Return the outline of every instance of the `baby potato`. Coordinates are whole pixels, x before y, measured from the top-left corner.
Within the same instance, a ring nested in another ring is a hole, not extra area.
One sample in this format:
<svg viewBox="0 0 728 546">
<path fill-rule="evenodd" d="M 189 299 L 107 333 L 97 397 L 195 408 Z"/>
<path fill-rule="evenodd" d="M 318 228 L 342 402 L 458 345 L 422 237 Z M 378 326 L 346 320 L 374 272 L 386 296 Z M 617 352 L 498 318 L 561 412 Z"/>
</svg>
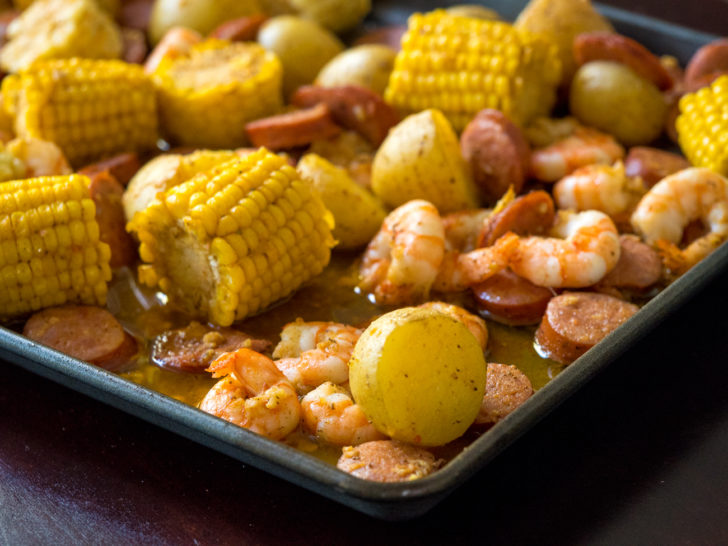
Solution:
<svg viewBox="0 0 728 546">
<path fill-rule="evenodd" d="M 488 20 L 497 21 L 501 20 L 500 16 L 496 11 L 477 4 L 461 4 L 446 8 L 446 11 L 451 15 L 467 17 Z"/>
<path fill-rule="evenodd" d="M 409 116 L 392 128 L 375 155 L 372 170 L 372 188 L 375 194 L 381 198 L 386 206 L 395 208 L 413 199 L 425 199 L 434 204 L 442 214 L 464 209 L 478 207 L 477 190 L 468 166 L 461 154 L 458 138 L 448 120 L 439 110 L 429 109 Z"/>
<path fill-rule="evenodd" d="M 380 44 L 366 44 L 351 48 L 337 55 L 322 68 L 315 80 L 316 84 L 325 87 L 333 87 L 349 85 L 356 85 L 368 88 L 382 96 L 393 68 L 396 51 L 390 47 Z"/>
<path fill-rule="evenodd" d="M 578 34 L 594 31 L 614 31 L 613 27 L 608 20 L 598 13 L 588 0 L 531 0 L 521 12 L 514 23 L 517 28 L 543 35 L 557 45 L 559 57 L 562 63 L 562 85 L 568 86 L 576 69 L 576 65 L 573 54 L 573 41 Z"/>
<path fill-rule="evenodd" d="M 345 170 L 332 164 L 316 154 L 308 153 L 297 163 L 297 170 L 303 178 L 310 181 L 319 192 L 327 209 L 333 214 L 335 222 L 333 234 L 338 243 L 337 248 L 349 249 L 363 246 L 377 233 L 386 215 L 385 209 L 374 195 L 354 181 Z"/>
<path fill-rule="evenodd" d="M 288 0 L 289 4 L 303 17 L 311 20 L 335 32 L 341 32 L 353 28 L 364 18 L 371 8 L 371 0 Z"/>
<path fill-rule="evenodd" d="M 575 75 L 570 88 L 570 112 L 583 123 L 611 134 L 625 145 L 630 146 L 650 143 L 661 134 L 667 112 L 667 105 L 662 94 L 654 84 L 638 75 L 626 65 L 610 61 L 592 61 L 581 66 Z"/>
<path fill-rule="evenodd" d="M 443 445 L 461 436 L 473 422 L 478 412 L 485 392 L 486 374 L 486 363 L 480 344 L 464 324 L 454 318 L 431 309 L 407 307 L 396 310 L 379 317 L 363 332 L 354 349 L 350 363 L 350 386 L 353 398 L 376 428 L 393 439 L 425 446 Z"/>
<path fill-rule="evenodd" d="M 283 94 L 287 97 L 301 85 L 312 83 L 322 67 L 343 50 L 344 46 L 336 36 L 315 22 L 291 15 L 281 15 L 270 19 L 262 26 L 258 34 L 258 42 L 264 47 L 278 56 L 283 66 Z"/>
<path fill-rule="evenodd" d="M 204 35 L 224 21 L 258 13 L 262 11 L 258 0 L 156 0 L 151 11 L 148 31 L 150 40 L 155 45 L 169 29 L 176 26 L 183 26 L 197 31 Z"/>
</svg>

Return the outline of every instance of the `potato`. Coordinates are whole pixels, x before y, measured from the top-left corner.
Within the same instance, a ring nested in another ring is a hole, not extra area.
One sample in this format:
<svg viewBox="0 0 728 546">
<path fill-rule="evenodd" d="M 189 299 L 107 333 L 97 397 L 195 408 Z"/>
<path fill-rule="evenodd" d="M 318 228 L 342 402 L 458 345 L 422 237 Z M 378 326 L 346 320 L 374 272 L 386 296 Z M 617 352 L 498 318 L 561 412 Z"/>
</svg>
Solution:
<svg viewBox="0 0 728 546">
<path fill-rule="evenodd" d="M 284 71 L 283 80 L 283 88 L 284 96 L 288 96 L 300 86 L 311 83 L 318 74 L 322 67 L 343 50 L 344 46 L 334 34 L 312 21 L 305 20 L 299 17 L 290 15 L 281 15 L 270 19 L 261 28 L 258 34 L 258 41 L 262 46 L 278 55 L 282 63 Z"/>
<path fill-rule="evenodd" d="M 365 245 L 378 231 L 386 215 L 385 209 L 374 195 L 354 181 L 345 170 L 332 164 L 316 154 L 308 153 L 297 164 L 298 173 L 305 179 L 311 181 L 320 194 L 327 209 L 333 214 L 335 222 L 333 234 L 338 243 L 337 248 L 355 248 Z"/>
<path fill-rule="evenodd" d="M 353 28 L 364 18 L 371 8 L 371 0 L 288 0 L 289 4 L 303 17 L 311 20 L 335 32 L 341 32 Z"/>
<path fill-rule="evenodd" d="M 316 78 L 315 84 L 325 87 L 332 87 L 350 85 L 356 85 L 368 88 L 382 96 L 393 68 L 396 51 L 388 46 L 377 44 L 367 44 L 350 48 L 336 56 L 323 67 Z"/>
<path fill-rule="evenodd" d="M 365 330 L 355 346 L 350 363 L 350 387 L 355 401 L 378 430 L 397 440 L 427 446 L 443 445 L 461 436 L 473 422 L 478 412 L 484 395 L 486 379 L 486 364 L 482 350 L 477 340 L 463 324 L 454 318 L 430 309 L 409 307 L 396 310 L 379 317 Z"/>
<path fill-rule="evenodd" d="M 477 190 L 468 167 L 461 154 L 458 138 L 447 119 L 439 110 L 430 109 L 409 116 L 393 128 L 376 153 L 372 169 L 372 189 L 388 207 L 395 208 L 412 199 L 425 199 L 434 204 L 442 214 L 464 209 L 478 207 Z"/>
<path fill-rule="evenodd" d="M 518 28 L 542 34 L 556 44 L 558 48 L 559 57 L 562 63 L 562 85 L 568 85 L 576 69 L 576 65 L 573 55 L 573 40 L 578 34 L 594 31 L 609 31 L 614 32 L 612 25 L 594 9 L 589 0 L 531 0 L 519 15 L 514 24 Z"/>
<path fill-rule="evenodd" d="M 625 145 L 630 146 L 650 143 L 661 134 L 667 112 L 667 105 L 662 94 L 654 84 L 638 75 L 630 68 L 622 64 L 609 61 L 594 61 L 585 64 L 577 71 L 572 82 L 569 97 L 571 113 L 583 123 L 611 134 Z"/>
<path fill-rule="evenodd" d="M 263 12 L 258 0 L 155 0 L 150 17 L 148 33 L 151 43 L 155 45 L 169 29 L 176 26 L 181 26 L 193 29 L 205 35 L 224 21 Z"/>
<path fill-rule="evenodd" d="M 477 4 L 461 4 L 446 8 L 446 10 L 450 15 L 461 16 L 485 20 L 498 21 L 502 19 L 496 11 Z"/>
</svg>

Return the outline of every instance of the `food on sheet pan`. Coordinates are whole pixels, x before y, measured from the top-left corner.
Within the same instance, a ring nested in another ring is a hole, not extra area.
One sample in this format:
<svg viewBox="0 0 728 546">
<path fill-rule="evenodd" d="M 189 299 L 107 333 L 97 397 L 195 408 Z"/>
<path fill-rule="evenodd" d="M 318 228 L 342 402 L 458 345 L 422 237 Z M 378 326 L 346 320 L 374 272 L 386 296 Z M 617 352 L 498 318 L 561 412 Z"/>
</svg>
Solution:
<svg viewBox="0 0 728 546">
<path fill-rule="evenodd" d="M 4 69 L 0 117 L 0 295 L 3 322 L 34 341 L 168 395 L 255 433 L 306 451 L 359 478 L 387 483 L 425 478 L 528 401 L 534 392 L 629 320 L 644 304 L 728 239 L 728 55 L 724 39 L 702 47 L 685 68 L 619 33 L 585 0 L 532 0 L 513 26 L 483 6 L 464 5 L 411 16 L 406 26 L 342 34 L 364 18 L 371 3 L 328 0 L 156 1 L 150 21 L 110 0 L 17 0 L 18 13 L 7 14 L 9 40 L 0 53 Z"/>
</svg>

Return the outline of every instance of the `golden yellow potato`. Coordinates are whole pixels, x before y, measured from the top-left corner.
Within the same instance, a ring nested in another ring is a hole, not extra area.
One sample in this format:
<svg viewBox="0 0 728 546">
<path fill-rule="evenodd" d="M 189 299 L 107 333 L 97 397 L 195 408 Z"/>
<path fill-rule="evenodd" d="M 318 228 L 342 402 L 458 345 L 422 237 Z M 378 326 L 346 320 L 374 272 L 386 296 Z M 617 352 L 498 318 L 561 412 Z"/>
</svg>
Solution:
<svg viewBox="0 0 728 546">
<path fill-rule="evenodd" d="M 414 199 L 422 199 L 432 202 L 442 214 L 478 206 L 477 190 L 468 167 L 461 154 L 458 138 L 448 120 L 439 110 L 429 109 L 407 117 L 391 130 L 375 155 L 372 170 L 372 189 L 388 207 L 394 208 Z"/>
<path fill-rule="evenodd" d="M 662 94 L 656 86 L 623 64 L 609 61 L 592 61 L 581 66 L 574 76 L 569 93 L 570 112 L 581 122 L 611 134 L 626 146 L 648 144 L 657 138 L 662 132 L 667 112 L 667 104 Z"/>
<path fill-rule="evenodd" d="M 341 32 L 352 28 L 362 21 L 371 8 L 371 0 L 288 0 L 289 4 L 303 17 L 311 20 L 335 32 Z"/>
<path fill-rule="evenodd" d="M 286 98 L 301 85 L 312 83 L 323 66 L 345 49 L 343 43 L 332 33 L 315 22 L 291 15 L 281 15 L 270 19 L 261 28 L 258 35 L 258 42 L 270 51 L 274 52 L 282 62 L 284 71 L 283 80 L 283 91 Z"/>
<path fill-rule="evenodd" d="M 338 243 L 337 248 L 355 248 L 365 245 L 378 231 L 387 213 L 377 198 L 366 189 L 356 183 L 345 170 L 334 165 L 325 159 L 315 154 L 309 153 L 298 162 L 297 169 L 302 178 L 309 180 L 318 191 L 327 209 L 333 214 L 335 222 L 333 234 Z"/>
<path fill-rule="evenodd" d="M 501 20 L 500 16 L 496 11 L 477 4 L 461 4 L 447 8 L 446 11 L 451 15 L 468 17 L 496 21 Z"/>
<path fill-rule="evenodd" d="M 336 56 L 323 67 L 316 78 L 315 84 L 325 87 L 332 87 L 348 85 L 356 85 L 368 88 L 379 94 L 383 95 L 393 68 L 396 51 L 388 46 L 380 44 L 367 44 L 351 48 Z"/>
<path fill-rule="evenodd" d="M 397 440 L 427 446 L 443 445 L 461 436 L 473 422 L 478 412 L 484 395 L 486 380 L 486 364 L 482 349 L 473 334 L 460 322 L 452 317 L 430 309 L 407 307 L 385 314 L 373 322 L 364 332 L 356 344 L 350 362 L 350 387 L 355 401 L 378 430 Z"/>
<path fill-rule="evenodd" d="M 155 45 L 169 29 L 176 26 L 181 26 L 193 29 L 204 35 L 208 33 L 224 21 L 253 14 L 263 12 L 258 0 L 155 0 L 150 17 L 148 33 L 151 42 Z"/>
<path fill-rule="evenodd" d="M 609 21 L 596 11 L 589 0 L 531 0 L 521 12 L 515 22 L 515 27 L 544 35 L 548 39 L 554 42 L 558 48 L 559 57 L 562 63 L 562 85 L 568 85 L 576 69 L 576 65 L 573 55 L 573 40 L 578 34 L 595 31 L 607 31 L 614 32 L 614 28 Z"/>
</svg>

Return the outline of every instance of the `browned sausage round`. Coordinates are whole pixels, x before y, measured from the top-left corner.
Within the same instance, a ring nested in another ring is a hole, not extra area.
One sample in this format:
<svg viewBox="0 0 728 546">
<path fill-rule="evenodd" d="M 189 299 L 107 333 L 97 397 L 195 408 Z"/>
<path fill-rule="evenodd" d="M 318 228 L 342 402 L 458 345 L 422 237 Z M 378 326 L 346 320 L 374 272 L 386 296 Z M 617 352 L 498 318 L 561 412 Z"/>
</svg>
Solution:
<svg viewBox="0 0 728 546">
<path fill-rule="evenodd" d="M 536 285 L 508 270 L 503 270 L 483 282 L 473 286 L 472 291 L 478 304 L 479 310 L 492 320 L 510 325 L 518 325 L 537 324 L 543 315 L 550 299 L 554 295 L 550 289 Z"/>
<path fill-rule="evenodd" d="M 316 140 L 329 138 L 337 135 L 342 130 L 334 121 L 328 107 L 324 104 L 318 104 L 313 107 L 260 119 L 246 124 L 245 129 L 248 136 L 253 145 L 258 147 L 263 146 L 271 150 L 278 150 L 294 148 L 307 145 Z"/>
<path fill-rule="evenodd" d="M 401 38 L 407 30 L 406 25 L 394 25 L 381 27 L 368 32 L 357 38 L 353 44 L 355 46 L 367 44 L 381 44 L 389 46 L 396 50 L 401 50 Z"/>
<path fill-rule="evenodd" d="M 552 198 L 547 192 L 538 190 L 516 198 L 501 211 L 489 217 L 486 221 L 478 239 L 478 247 L 484 247 L 491 246 L 498 239 L 507 232 L 511 231 L 519 235 L 535 235 L 544 234 L 553 223 L 555 216 L 555 208 Z"/>
<path fill-rule="evenodd" d="M 676 172 L 691 166 L 689 162 L 683 157 L 677 154 L 654 148 L 649 147 L 635 146 L 630 149 L 624 161 L 625 175 L 632 177 L 641 177 L 648 189 L 665 177 Z"/>
<path fill-rule="evenodd" d="M 43 310 L 31 316 L 25 325 L 22 335 L 71 356 L 115 371 L 128 362 L 138 351 L 136 340 L 124 331 L 122 326 L 112 314 L 103 308 L 88 306 L 67 305 Z"/>
<path fill-rule="evenodd" d="M 487 363 L 486 389 L 480 410 L 474 422 L 476 424 L 492 425 L 498 422 L 520 406 L 533 394 L 533 387 L 528 377 L 515 366 L 496 363 Z"/>
<path fill-rule="evenodd" d="M 460 139 L 461 152 L 465 160 L 470 164 L 474 179 L 485 201 L 494 203 L 512 186 L 515 192 L 519 193 L 523 186 L 529 169 L 530 159 L 530 148 L 523 132 L 500 111 L 492 109 L 484 109 L 479 112 L 464 129 Z"/>
<path fill-rule="evenodd" d="M 658 57 L 653 54 L 642 45 L 634 40 L 622 35 L 605 32 L 589 32 L 578 35 L 574 40 L 573 45 L 574 58 L 579 66 L 592 61 L 602 60 L 619 62 L 629 67 L 642 77 L 652 82 L 661 90 L 669 89 L 674 83 L 670 72 L 663 66 Z"/>
<path fill-rule="evenodd" d="M 641 290 L 652 286 L 659 281 L 662 275 L 662 262 L 658 253 L 650 246 L 644 243 L 635 235 L 624 234 L 620 236 L 620 257 L 615 267 L 598 283 L 601 286 Z"/>
<path fill-rule="evenodd" d="M 121 185 L 125 187 L 141 166 L 140 160 L 136 153 L 122 153 L 86 166 L 79 170 L 79 174 L 83 174 L 90 177 L 102 171 L 106 171 L 118 181 Z"/>
<path fill-rule="evenodd" d="M 398 482 L 421 478 L 431 473 L 442 465 L 443 461 L 437 460 L 433 454 L 421 448 L 396 441 L 388 440 L 379 440 L 363 443 L 357 446 L 348 446 L 343 448 L 342 454 L 337 463 L 337 468 L 362 479 L 383 482 Z"/>
<path fill-rule="evenodd" d="M 270 348 L 271 342 L 260 339 L 254 339 L 242 332 L 231 328 L 213 327 L 204 325 L 194 321 L 186 327 L 165 332 L 155 337 L 152 343 L 151 360 L 158 366 L 184 372 L 201 373 L 211 364 L 213 360 L 222 354 L 243 347 L 247 347 L 258 352 L 264 352 Z"/>
<path fill-rule="evenodd" d="M 716 74 L 728 73 L 728 39 L 723 38 L 714 41 L 700 48 L 695 52 L 686 66 L 685 75 L 685 85 L 688 90 L 697 90 L 705 84 L 706 77 L 712 77 L 713 80 Z"/>
<path fill-rule="evenodd" d="M 542 355 L 561 363 L 568 364 L 574 361 L 638 311 L 638 306 L 605 294 L 585 292 L 566 292 L 551 299 L 536 334 L 536 344 Z"/>
<path fill-rule="evenodd" d="M 136 260 L 136 244 L 125 228 L 126 221 L 121 201 L 124 189 L 108 171 L 101 171 L 90 177 L 89 192 L 96 206 L 96 219 L 99 226 L 99 239 L 110 246 L 111 251 L 110 266 L 114 268 L 132 265 Z"/>
<path fill-rule="evenodd" d="M 375 92 L 364 87 L 353 85 L 330 87 L 324 87 L 313 85 L 299 87 L 291 98 L 291 104 L 300 107 L 309 107 L 324 103 L 329 109 L 336 123 L 361 134 L 375 146 L 379 146 L 386 137 L 390 129 L 399 122 L 399 116 L 394 109 L 390 106 Z"/>
<path fill-rule="evenodd" d="M 255 41 L 259 30 L 262 25 L 268 18 L 265 14 L 254 14 L 223 22 L 210 33 L 208 37 L 219 39 L 234 41 Z"/>
<path fill-rule="evenodd" d="M 148 47 L 145 35 L 141 30 L 130 28 L 121 28 L 123 46 L 122 59 L 126 62 L 136 64 L 143 64 L 148 52 Z"/>
<path fill-rule="evenodd" d="M 146 32 L 150 18 L 154 0 L 125 0 L 122 4 L 121 11 L 118 20 L 121 26 L 138 29 Z"/>
</svg>

